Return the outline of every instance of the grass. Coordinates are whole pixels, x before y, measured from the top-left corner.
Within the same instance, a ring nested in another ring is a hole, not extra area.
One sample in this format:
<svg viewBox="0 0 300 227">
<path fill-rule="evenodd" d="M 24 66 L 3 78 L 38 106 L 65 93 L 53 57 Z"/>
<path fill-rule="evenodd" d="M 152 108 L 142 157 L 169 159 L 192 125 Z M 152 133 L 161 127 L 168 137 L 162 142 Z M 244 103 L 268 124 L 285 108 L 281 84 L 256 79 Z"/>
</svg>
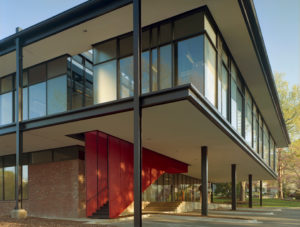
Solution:
<svg viewBox="0 0 300 227">
<path fill-rule="evenodd" d="M 272 199 L 263 199 L 263 207 L 300 207 L 300 201 L 298 200 L 290 200 Z M 214 203 L 225 203 L 229 204 L 231 203 L 231 199 L 223 198 L 214 198 Z M 257 198 L 253 198 L 253 207 L 259 207 L 259 199 Z M 238 202 L 238 207 L 248 207 L 248 201 L 244 202 Z"/>
</svg>

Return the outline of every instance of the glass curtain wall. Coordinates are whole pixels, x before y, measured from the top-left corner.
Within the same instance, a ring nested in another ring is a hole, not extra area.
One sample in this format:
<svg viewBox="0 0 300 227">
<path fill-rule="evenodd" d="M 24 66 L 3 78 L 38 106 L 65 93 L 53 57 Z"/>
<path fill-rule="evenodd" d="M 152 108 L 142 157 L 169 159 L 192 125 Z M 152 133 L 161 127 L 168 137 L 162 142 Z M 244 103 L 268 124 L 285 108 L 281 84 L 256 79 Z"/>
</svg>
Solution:
<svg viewBox="0 0 300 227">
<path fill-rule="evenodd" d="M 14 75 L 8 75 L 10 76 L 3 77 L 0 81 L 0 125 L 4 125 L 9 124 L 13 122 L 13 103 L 14 83 Z"/>
<path fill-rule="evenodd" d="M 234 64 L 232 62 L 231 67 L 231 123 L 233 127 L 237 130 L 240 135 L 242 135 L 242 118 L 243 104 L 242 85 L 236 68 Z"/>
<path fill-rule="evenodd" d="M 248 143 L 248 144 L 252 146 L 252 132 L 253 134 L 252 127 L 252 100 L 249 92 L 248 89 L 245 89 L 245 138 Z"/>
<path fill-rule="evenodd" d="M 13 156 L 3 156 L 5 157 L 0 157 L 0 200 L 4 200 L 9 201 L 15 200 L 15 178 L 16 174 L 15 169 L 15 157 Z M 23 165 L 22 168 L 22 175 L 23 179 L 22 184 L 22 198 L 24 199 L 28 199 L 28 165 Z"/>
<path fill-rule="evenodd" d="M 166 173 L 161 175 L 158 179 L 143 192 L 143 201 L 156 202 L 165 202 L 186 201 L 200 201 L 200 180 L 195 178 L 190 177 L 182 174 L 170 174 Z"/>
</svg>

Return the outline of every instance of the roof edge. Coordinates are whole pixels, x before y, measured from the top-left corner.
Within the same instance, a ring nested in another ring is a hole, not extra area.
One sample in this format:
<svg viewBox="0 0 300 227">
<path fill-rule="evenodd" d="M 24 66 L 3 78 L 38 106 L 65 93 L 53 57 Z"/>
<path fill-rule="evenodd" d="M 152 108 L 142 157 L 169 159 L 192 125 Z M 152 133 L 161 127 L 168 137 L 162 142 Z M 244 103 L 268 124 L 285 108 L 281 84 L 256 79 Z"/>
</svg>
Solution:
<svg viewBox="0 0 300 227">
<path fill-rule="evenodd" d="M 290 143 L 290 140 L 281 108 L 278 94 L 270 63 L 260 27 L 253 0 L 238 0 L 245 22 L 252 42 L 257 56 L 263 72 L 265 81 L 267 85 L 269 93 L 270 93 L 277 116 L 281 126 L 282 131 L 285 136 L 286 143 L 287 147 Z"/>
<path fill-rule="evenodd" d="M 77 25 L 102 15 L 111 11 L 115 10 L 131 3 L 132 0 L 89 0 L 60 13 L 56 15 L 13 34 L 1 40 L 0 41 L 0 56 L 7 54 L 15 50 L 15 40 L 18 36 L 21 40 L 24 47 L 25 46 L 45 38 Z"/>
</svg>

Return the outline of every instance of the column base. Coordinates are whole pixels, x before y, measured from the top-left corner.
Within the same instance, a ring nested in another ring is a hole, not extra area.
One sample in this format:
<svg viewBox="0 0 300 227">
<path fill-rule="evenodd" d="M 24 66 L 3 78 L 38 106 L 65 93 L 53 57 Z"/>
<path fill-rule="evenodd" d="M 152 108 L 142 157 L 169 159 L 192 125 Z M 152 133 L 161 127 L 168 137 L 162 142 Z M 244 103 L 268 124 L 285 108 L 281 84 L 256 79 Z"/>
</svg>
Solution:
<svg viewBox="0 0 300 227">
<path fill-rule="evenodd" d="M 15 209 L 13 210 L 12 210 L 10 214 L 11 218 L 20 219 L 28 218 L 27 217 L 27 211 L 24 209 Z"/>
</svg>

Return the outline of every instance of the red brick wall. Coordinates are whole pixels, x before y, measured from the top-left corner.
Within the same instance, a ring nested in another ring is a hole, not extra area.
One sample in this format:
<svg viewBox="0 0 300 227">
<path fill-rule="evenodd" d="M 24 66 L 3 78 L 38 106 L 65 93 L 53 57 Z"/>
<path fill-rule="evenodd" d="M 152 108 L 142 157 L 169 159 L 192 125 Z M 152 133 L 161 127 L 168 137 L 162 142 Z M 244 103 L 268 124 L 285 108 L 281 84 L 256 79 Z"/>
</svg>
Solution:
<svg viewBox="0 0 300 227">
<path fill-rule="evenodd" d="M 84 161 L 80 160 L 67 160 L 69 161 L 64 161 L 49 163 L 30 165 L 28 169 L 29 180 L 28 189 L 29 193 L 28 200 L 24 200 L 24 207 L 27 211 L 29 216 L 50 217 L 85 217 L 85 188 Z M 14 208 L 14 202 L 0 201 L 0 215 L 9 215 L 10 211 Z"/>
</svg>

